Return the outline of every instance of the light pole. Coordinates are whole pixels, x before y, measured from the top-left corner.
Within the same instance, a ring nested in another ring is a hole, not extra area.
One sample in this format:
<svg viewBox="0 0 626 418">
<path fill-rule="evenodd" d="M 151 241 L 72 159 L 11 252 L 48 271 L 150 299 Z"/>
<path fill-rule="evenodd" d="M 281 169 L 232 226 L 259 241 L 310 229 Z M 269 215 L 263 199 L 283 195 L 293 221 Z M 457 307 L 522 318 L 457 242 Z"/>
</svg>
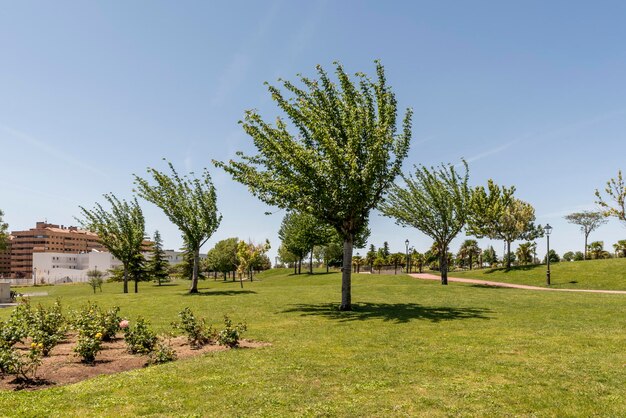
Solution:
<svg viewBox="0 0 626 418">
<path fill-rule="evenodd" d="M 405 240 L 406 252 L 406 270 L 407 274 L 410 273 L 409 266 L 409 251 L 408 253 L 409 240 L 407 239 Z"/>
<path fill-rule="evenodd" d="M 547 286 L 550 286 L 550 252 L 549 241 L 549 237 L 552 231 L 552 228 L 548 223 L 544 228 L 547 240 L 547 256 L 546 254 L 547 270 L 546 274 L 547 282 Z"/>
</svg>

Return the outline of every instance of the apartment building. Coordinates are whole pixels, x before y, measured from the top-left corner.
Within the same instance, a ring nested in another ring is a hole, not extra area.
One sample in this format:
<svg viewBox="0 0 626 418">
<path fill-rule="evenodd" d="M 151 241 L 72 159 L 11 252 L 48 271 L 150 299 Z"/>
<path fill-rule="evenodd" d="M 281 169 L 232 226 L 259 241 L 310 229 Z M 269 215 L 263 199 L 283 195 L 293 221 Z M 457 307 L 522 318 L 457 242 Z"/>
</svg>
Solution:
<svg viewBox="0 0 626 418">
<path fill-rule="evenodd" d="M 11 237 L 10 235 L 7 244 L 7 248 L 0 252 L 0 278 L 8 277 L 10 276 L 11 256 L 10 250 L 11 248 Z"/>
<path fill-rule="evenodd" d="M 37 222 L 35 227 L 25 231 L 12 231 L 10 258 L 10 273 L 13 278 L 33 278 L 33 254 L 46 252 L 78 254 L 94 250 L 101 251 L 106 251 L 104 247 L 99 243 L 98 236 L 94 233 L 71 226 L 57 225 L 44 222 Z"/>
</svg>

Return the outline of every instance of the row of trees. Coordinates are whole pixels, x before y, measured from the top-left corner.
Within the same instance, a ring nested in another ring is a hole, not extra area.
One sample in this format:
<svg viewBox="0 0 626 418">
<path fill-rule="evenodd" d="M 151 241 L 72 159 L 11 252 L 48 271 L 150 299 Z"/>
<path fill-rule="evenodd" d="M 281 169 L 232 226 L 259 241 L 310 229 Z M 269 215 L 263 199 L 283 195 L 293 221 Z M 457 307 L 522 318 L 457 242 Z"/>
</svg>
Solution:
<svg viewBox="0 0 626 418">
<path fill-rule="evenodd" d="M 161 208 L 165 214 L 180 230 L 183 238 L 185 250 L 193 259 L 190 293 L 198 293 L 199 249 L 211 236 L 219 226 L 221 218 L 216 206 L 216 193 L 208 171 L 204 170 L 201 178 L 181 176 L 177 173 L 172 164 L 168 163 L 171 171 L 169 175 L 148 167 L 148 172 L 152 177 L 152 182 L 135 175 L 136 192 L 139 196 Z M 136 197 L 129 202 L 119 199 L 112 194 L 105 194 L 104 198 L 109 203 L 110 209 L 106 209 L 98 202 L 93 209 L 80 208 L 83 218 L 78 220 L 83 227 L 97 233 L 101 242 L 123 265 L 124 294 L 128 292 L 128 280 L 131 276 L 135 282 L 135 292 L 137 292 L 143 263 L 142 248 L 145 237 L 145 219 Z"/>
</svg>

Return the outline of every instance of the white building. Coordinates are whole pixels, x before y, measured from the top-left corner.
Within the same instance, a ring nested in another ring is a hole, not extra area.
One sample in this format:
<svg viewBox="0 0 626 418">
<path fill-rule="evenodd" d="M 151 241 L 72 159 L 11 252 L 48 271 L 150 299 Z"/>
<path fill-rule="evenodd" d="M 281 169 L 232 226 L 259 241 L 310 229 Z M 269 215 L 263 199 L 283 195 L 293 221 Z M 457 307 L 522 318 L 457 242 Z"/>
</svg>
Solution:
<svg viewBox="0 0 626 418">
<path fill-rule="evenodd" d="M 78 254 L 67 253 L 49 252 L 33 253 L 33 274 L 36 282 L 39 284 L 48 283 L 46 284 L 81 282 L 88 282 L 87 271 L 96 269 L 106 274 L 104 278 L 108 277 L 108 270 L 122 265 L 122 263 L 109 252 L 92 251 Z M 165 258 L 170 265 L 175 265 L 183 262 L 183 253 L 172 250 L 165 250 Z M 148 259 L 152 256 L 148 253 L 143 255 Z M 206 254 L 201 254 L 200 258 L 206 258 Z"/>
<path fill-rule="evenodd" d="M 101 252 L 93 251 L 79 254 L 50 252 L 38 253 L 33 253 L 33 273 L 37 283 L 51 283 L 84 282 L 88 280 L 87 271 L 96 269 L 105 273 L 111 269 L 123 264 L 109 252 Z"/>
</svg>

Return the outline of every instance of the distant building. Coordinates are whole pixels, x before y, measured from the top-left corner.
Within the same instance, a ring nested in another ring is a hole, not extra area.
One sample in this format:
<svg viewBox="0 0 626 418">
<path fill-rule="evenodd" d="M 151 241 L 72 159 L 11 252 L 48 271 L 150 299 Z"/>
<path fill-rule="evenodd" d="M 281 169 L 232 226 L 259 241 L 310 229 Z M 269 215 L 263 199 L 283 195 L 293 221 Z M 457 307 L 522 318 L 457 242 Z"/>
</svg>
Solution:
<svg viewBox="0 0 626 418">
<path fill-rule="evenodd" d="M 57 253 L 78 254 L 94 250 L 105 251 L 104 247 L 99 242 L 97 234 L 71 226 L 67 227 L 41 222 L 37 222 L 35 227 L 25 231 L 12 231 L 10 270 L 11 276 L 18 278 L 33 278 L 33 254 L 38 253 L 52 252 Z"/>
<path fill-rule="evenodd" d="M 88 280 L 87 273 L 90 270 L 98 270 L 105 273 L 106 277 L 108 270 L 122 265 L 122 263 L 109 252 L 105 252 L 91 251 L 93 252 L 75 254 L 54 252 L 36 253 L 33 254 L 33 281 L 39 284 L 51 284 L 73 282 L 83 282 Z"/>
<path fill-rule="evenodd" d="M 184 253 L 182 252 L 177 251 L 169 249 L 168 250 L 164 250 L 165 255 L 165 259 L 167 260 L 170 265 L 175 265 L 180 263 L 183 262 L 184 257 Z"/>
<path fill-rule="evenodd" d="M 10 276 L 11 258 L 11 242 L 12 236 L 9 236 L 9 239 L 7 243 L 7 248 L 0 252 L 0 278 L 8 277 Z"/>
</svg>

